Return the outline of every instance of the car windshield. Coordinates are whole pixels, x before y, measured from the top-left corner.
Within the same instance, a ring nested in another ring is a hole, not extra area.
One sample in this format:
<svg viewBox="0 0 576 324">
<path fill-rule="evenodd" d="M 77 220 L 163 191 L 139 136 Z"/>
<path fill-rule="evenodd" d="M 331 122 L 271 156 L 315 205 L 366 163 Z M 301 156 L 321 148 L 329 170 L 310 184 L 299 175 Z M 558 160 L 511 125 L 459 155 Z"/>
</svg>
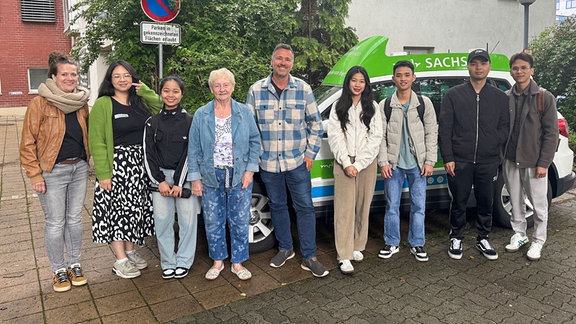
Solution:
<svg viewBox="0 0 576 324">
<path fill-rule="evenodd" d="M 341 89 L 341 87 L 340 86 L 328 85 L 321 85 L 313 91 L 317 103 L 321 103 L 322 102 L 335 93 Z"/>
</svg>

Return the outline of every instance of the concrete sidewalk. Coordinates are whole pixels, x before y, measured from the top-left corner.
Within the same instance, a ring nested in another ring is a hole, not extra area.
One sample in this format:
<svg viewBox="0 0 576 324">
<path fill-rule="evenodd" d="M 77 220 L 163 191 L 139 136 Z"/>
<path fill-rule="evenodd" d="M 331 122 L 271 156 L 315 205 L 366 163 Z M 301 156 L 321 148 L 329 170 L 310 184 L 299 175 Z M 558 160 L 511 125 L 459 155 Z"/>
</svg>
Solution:
<svg viewBox="0 0 576 324">
<path fill-rule="evenodd" d="M 270 251 L 253 256 L 244 264 L 253 274 L 253 278 L 244 283 L 231 273 L 228 261 L 220 278 L 212 282 L 205 279 L 204 275 L 211 265 L 211 261 L 208 257 L 205 235 L 200 227 L 196 258 L 190 273 L 186 278 L 179 280 L 162 280 L 156 238 L 147 238 L 145 247 L 138 249 L 149 263 L 149 267 L 142 271 L 142 276 L 131 280 L 121 279 L 110 272 L 115 258 L 109 246 L 92 243 L 91 217 L 94 181 L 94 175 L 90 175 L 83 218 L 83 236 L 82 265 L 89 282 L 85 287 L 74 287 L 69 292 L 57 293 L 52 290 L 51 270 L 44 245 L 44 218 L 40 203 L 19 163 L 19 145 L 23 116 L 0 116 L 0 183 L 1 189 L 0 212 L 0 286 L 0 322 L 23 323 L 58 323 L 63 322 L 126 323 L 135 322 L 144 323 L 165 322 L 201 312 L 311 277 L 311 273 L 301 269 L 296 258 L 284 267 L 277 269 L 271 268 L 268 264 L 275 251 Z M 335 267 L 334 247 L 328 244 L 325 250 L 319 250 L 319 256 L 331 268 Z"/>
<path fill-rule="evenodd" d="M 230 272 L 228 264 L 221 277 L 211 283 L 203 278 L 211 263 L 207 254 L 204 232 L 200 228 L 196 260 L 189 276 L 181 280 L 162 281 L 156 242 L 152 237 L 140 251 L 150 264 L 141 277 L 129 280 L 116 277 L 110 272 L 114 258 L 109 246 L 92 244 L 90 219 L 94 179 L 91 175 L 83 217 L 84 233 L 82 264 L 89 281 L 88 285 L 63 293 L 53 293 L 50 271 L 43 240 L 43 215 L 39 203 L 19 162 L 18 146 L 23 116 L 0 117 L 0 285 L 0 322 L 15 323 L 51 323 L 72 322 L 107 323 L 336 323 L 576 323 L 576 188 L 555 200 L 550 210 L 548 238 L 541 261 L 529 262 L 525 256 L 526 248 L 514 254 L 503 252 L 512 231 L 495 227 L 491 235 L 491 242 L 500 254 L 497 261 L 487 261 L 474 247 L 473 223 L 469 222 L 464 243 L 464 258 L 453 261 L 446 255 L 448 226 L 447 211 L 428 211 L 426 221 L 428 262 L 417 262 L 409 253 L 409 247 L 403 242 L 398 253 L 388 260 L 378 259 L 377 254 L 382 245 L 382 215 L 372 215 L 368 245 L 363 263 L 355 264 L 356 272 L 350 276 L 341 275 L 336 266 L 332 226 L 319 219 L 317 226 L 319 257 L 331 270 L 329 277 L 317 279 L 301 269 L 297 257 L 276 270 L 267 264 L 275 251 L 253 255 L 245 264 L 255 276 L 247 282 L 241 282 Z M 402 238 L 406 238 L 406 220 L 402 219 Z"/>
</svg>

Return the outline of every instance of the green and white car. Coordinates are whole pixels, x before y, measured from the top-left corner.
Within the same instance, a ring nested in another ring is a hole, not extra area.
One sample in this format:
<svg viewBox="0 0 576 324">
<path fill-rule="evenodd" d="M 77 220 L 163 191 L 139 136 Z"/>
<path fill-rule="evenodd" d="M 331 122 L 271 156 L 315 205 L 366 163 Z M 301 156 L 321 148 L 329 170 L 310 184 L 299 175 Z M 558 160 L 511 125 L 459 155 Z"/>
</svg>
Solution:
<svg viewBox="0 0 576 324">
<path fill-rule="evenodd" d="M 383 36 L 373 36 L 361 42 L 344 55 L 328 74 L 321 86 L 314 91 L 322 117 L 325 130 L 332 104 L 340 97 L 343 81 L 349 68 L 355 65 L 363 66 L 368 71 L 375 99 L 377 103 L 393 94 L 395 87 L 391 79 L 394 63 L 400 60 L 410 60 L 415 66 L 416 80 L 413 85 L 414 91 L 430 98 L 438 116 L 443 96 L 447 90 L 468 80 L 467 59 L 468 53 L 443 53 L 387 56 L 386 51 L 387 38 Z M 321 148 L 311 171 L 312 181 L 312 197 L 318 216 L 331 216 L 334 196 L 333 157 L 325 134 Z M 549 181 L 548 200 L 559 196 L 573 186 L 576 176 L 572 169 L 573 153 L 568 146 L 568 125 L 559 112 L 558 117 L 560 133 L 557 150 L 548 174 Z M 252 212 L 249 241 L 252 253 L 272 248 L 275 242 L 267 197 L 263 186 L 257 179 L 254 184 L 252 204 Z M 427 208 L 449 208 L 450 200 L 442 158 L 440 154 L 433 175 L 427 178 Z M 487 78 L 489 83 L 504 91 L 510 89 L 514 82 L 509 72 L 509 60 L 505 55 L 491 54 L 491 71 Z M 511 207 L 508 193 L 501 175 L 498 180 L 494 203 L 494 221 L 501 226 L 510 227 L 510 215 Z M 378 177 L 372 207 L 383 207 L 385 203 L 382 179 L 380 175 L 374 174 Z M 406 182 L 401 204 L 405 208 L 409 207 L 407 182 Z M 529 222 L 532 223 L 532 206 L 526 198 Z"/>
</svg>

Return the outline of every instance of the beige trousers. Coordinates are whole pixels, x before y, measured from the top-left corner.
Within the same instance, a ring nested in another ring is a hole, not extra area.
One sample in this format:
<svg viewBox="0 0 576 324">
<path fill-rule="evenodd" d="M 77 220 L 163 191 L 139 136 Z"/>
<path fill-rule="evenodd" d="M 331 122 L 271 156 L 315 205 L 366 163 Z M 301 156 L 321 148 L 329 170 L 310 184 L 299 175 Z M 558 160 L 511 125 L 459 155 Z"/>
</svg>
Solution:
<svg viewBox="0 0 576 324">
<path fill-rule="evenodd" d="M 335 243 L 338 260 L 351 260 L 353 251 L 363 251 L 366 245 L 368 236 L 368 226 L 370 207 L 374 193 L 375 185 L 377 178 L 377 162 L 376 160 L 365 169 L 359 172 L 357 176 L 353 178 L 346 176 L 341 165 L 335 161 L 333 170 L 334 178 L 334 219 Z"/>
</svg>

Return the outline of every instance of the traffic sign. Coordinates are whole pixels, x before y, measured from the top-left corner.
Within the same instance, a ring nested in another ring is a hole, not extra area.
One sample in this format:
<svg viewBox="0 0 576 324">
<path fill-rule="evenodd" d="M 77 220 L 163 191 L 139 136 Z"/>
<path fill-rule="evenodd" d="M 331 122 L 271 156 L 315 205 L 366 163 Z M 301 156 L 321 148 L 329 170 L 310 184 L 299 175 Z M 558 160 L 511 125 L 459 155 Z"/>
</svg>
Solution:
<svg viewBox="0 0 576 324">
<path fill-rule="evenodd" d="M 180 0 L 141 0 L 141 6 L 145 14 L 152 20 L 158 22 L 168 22 L 174 19 L 178 15 L 180 8 Z"/>
<path fill-rule="evenodd" d="M 140 39 L 142 43 L 147 44 L 163 44 L 176 45 L 180 44 L 180 26 L 176 24 L 157 23 L 147 22 L 141 22 L 140 27 Z"/>
</svg>

